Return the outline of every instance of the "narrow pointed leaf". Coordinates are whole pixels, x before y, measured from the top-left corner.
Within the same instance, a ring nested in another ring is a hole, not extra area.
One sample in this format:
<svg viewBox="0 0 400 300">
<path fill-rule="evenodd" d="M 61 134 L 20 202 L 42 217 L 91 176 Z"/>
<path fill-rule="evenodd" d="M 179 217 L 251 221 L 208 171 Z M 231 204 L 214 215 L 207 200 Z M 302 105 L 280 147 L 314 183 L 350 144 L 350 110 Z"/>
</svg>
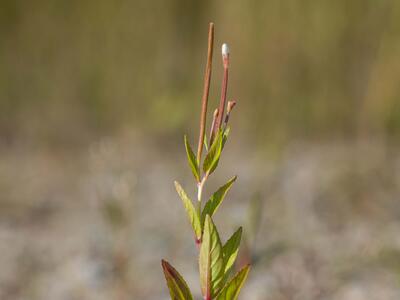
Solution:
<svg viewBox="0 0 400 300">
<path fill-rule="evenodd" d="M 168 286 L 171 298 L 171 300 L 193 300 L 193 298 L 189 288 L 182 276 L 178 273 L 178 271 L 171 266 L 167 261 L 163 260 L 162 261 L 162 266 L 164 273 L 165 278 Z"/>
<path fill-rule="evenodd" d="M 198 163 L 195 155 L 187 139 L 187 138 L 186 134 L 184 137 L 184 141 L 186 150 L 187 158 L 188 162 L 193 174 L 197 181 L 198 183 L 200 180 L 200 172 Z"/>
<path fill-rule="evenodd" d="M 230 128 L 229 126 L 224 130 L 222 138 L 222 148 L 224 148 L 226 142 L 230 132 Z"/>
<path fill-rule="evenodd" d="M 207 136 L 205 133 L 204 138 L 204 146 L 207 152 L 209 150 L 208 147 Z"/>
<path fill-rule="evenodd" d="M 207 214 L 205 221 L 204 230 L 200 252 L 199 263 L 201 287 L 202 293 L 205 299 L 213 299 L 221 289 L 223 284 L 224 274 L 224 262 L 221 242 L 216 228 L 212 221 L 211 217 Z"/>
<path fill-rule="evenodd" d="M 184 206 L 187 213 L 188 218 L 191 224 L 197 239 L 201 239 L 201 229 L 200 220 L 195 208 L 192 202 L 183 189 L 180 184 L 176 181 L 175 182 L 175 186 L 176 190 L 182 201 Z"/>
<path fill-rule="evenodd" d="M 219 158 L 221 154 L 223 149 L 224 149 L 225 144 L 229 135 L 230 129 L 230 127 L 227 127 L 224 132 L 221 132 L 221 153 L 220 153 L 218 158 L 216 162 L 209 172 L 210 174 L 214 172 L 214 171 L 218 165 L 219 161 Z"/>
<path fill-rule="evenodd" d="M 216 300 L 236 300 L 238 297 L 240 291 L 248 275 L 250 268 L 249 264 L 235 275 L 230 282 L 227 283 L 217 297 Z"/>
<path fill-rule="evenodd" d="M 220 131 L 217 135 L 206 156 L 203 165 L 203 171 L 210 174 L 214 171 L 218 164 L 222 149 L 222 131 Z"/>
<path fill-rule="evenodd" d="M 229 274 L 229 272 L 233 266 L 237 257 L 241 240 L 242 232 L 242 227 L 240 227 L 228 240 L 223 247 L 224 261 L 225 271 L 224 269 L 226 279 Z"/>
<path fill-rule="evenodd" d="M 210 198 L 206 203 L 202 212 L 201 220 L 202 228 L 204 224 L 205 217 L 207 214 L 211 216 L 215 213 L 219 206 L 222 202 L 223 201 L 225 196 L 235 181 L 237 177 L 237 176 L 232 177 L 227 183 L 219 188 Z"/>
</svg>

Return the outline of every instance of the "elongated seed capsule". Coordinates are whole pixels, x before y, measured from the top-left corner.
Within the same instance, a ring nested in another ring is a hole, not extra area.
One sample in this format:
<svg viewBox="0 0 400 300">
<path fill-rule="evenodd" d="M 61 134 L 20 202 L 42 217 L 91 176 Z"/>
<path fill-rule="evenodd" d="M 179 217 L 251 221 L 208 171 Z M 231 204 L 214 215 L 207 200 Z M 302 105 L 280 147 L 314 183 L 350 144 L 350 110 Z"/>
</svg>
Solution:
<svg viewBox="0 0 400 300">
<path fill-rule="evenodd" d="M 221 92 L 221 97 L 219 107 L 218 115 L 214 130 L 214 136 L 221 127 L 222 123 L 224 119 L 224 111 L 225 107 L 227 90 L 228 80 L 229 58 L 229 49 L 228 45 L 224 43 L 221 48 L 223 63 L 223 68 L 224 68 L 222 85 Z"/>
</svg>

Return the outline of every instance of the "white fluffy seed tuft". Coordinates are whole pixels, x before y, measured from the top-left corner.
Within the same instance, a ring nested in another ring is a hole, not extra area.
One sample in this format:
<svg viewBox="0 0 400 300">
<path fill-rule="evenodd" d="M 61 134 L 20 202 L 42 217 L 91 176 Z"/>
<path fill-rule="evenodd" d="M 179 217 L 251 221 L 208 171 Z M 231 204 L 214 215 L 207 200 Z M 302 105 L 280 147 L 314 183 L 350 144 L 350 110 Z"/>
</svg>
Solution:
<svg viewBox="0 0 400 300">
<path fill-rule="evenodd" d="M 228 56 L 230 51 L 229 52 L 229 48 L 227 44 L 225 42 L 222 46 L 222 55 L 224 56 Z"/>
</svg>

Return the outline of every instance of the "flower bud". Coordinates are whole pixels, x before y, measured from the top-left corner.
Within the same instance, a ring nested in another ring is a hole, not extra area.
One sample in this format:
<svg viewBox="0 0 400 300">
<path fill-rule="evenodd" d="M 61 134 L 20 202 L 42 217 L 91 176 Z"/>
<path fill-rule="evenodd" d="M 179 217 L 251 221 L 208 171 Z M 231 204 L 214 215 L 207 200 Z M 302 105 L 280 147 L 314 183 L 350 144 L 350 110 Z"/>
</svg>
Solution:
<svg viewBox="0 0 400 300">
<path fill-rule="evenodd" d="M 230 113 L 232 109 L 233 109 L 236 104 L 236 101 L 234 100 L 230 101 L 228 101 L 227 108 L 227 113 Z"/>
</svg>

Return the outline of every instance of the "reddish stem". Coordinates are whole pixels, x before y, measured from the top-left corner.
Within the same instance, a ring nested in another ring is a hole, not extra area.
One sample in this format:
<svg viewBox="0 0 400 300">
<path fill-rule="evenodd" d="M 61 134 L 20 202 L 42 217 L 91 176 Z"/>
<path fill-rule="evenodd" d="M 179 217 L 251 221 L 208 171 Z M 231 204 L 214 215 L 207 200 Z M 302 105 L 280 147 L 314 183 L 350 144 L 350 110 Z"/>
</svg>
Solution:
<svg viewBox="0 0 400 300">
<path fill-rule="evenodd" d="M 219 129 L 220 129 L 224 115 L 224 112 L 226 100 L 227 90 L 228 80 L 229 60 L 229 54 L 225 54 L 227 55 L 223 55 L 223 64 L 224 68 L 222 86 L 220 103 L 218 111 L 218 115 L 214 130 L 214 136 Z"/>
<path fill-rule="evenodd" d="M 200 162 L 203 148 L 205 131 L 208 99 L 211 76 L 212 66 L 213 47 L 214 37 L 214 23 L 209 23 L 208 48 L 207 62 L 206 66 L 204 80 L 204 86 L 202 100 L 202 108 L 200 122 L 200 129 L 198 145 L 197 157 L 197 161 Z"/>
</svg>

